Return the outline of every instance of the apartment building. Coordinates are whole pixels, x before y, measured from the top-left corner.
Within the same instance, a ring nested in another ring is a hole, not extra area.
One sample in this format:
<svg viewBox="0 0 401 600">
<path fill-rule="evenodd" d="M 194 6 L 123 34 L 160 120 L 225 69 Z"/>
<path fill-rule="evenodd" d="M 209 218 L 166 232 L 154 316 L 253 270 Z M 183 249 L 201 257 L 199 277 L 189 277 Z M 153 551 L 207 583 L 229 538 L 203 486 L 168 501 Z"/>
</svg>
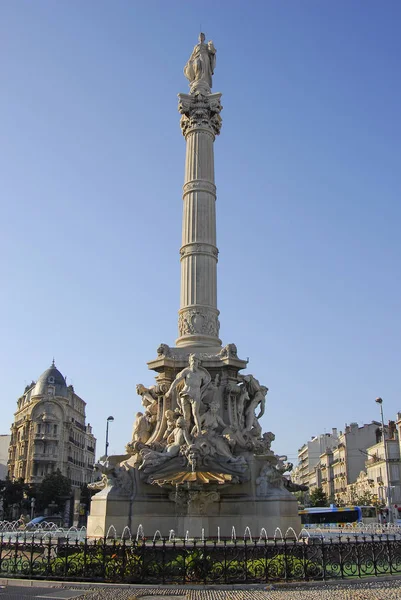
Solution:
<svg viewBox="0 0 401 600">
<path fill-rule="evenodd" d="M 310 441 L 306 442 L 298 451 L 298 465 L 293 477 L 294 482 L 303 485 L 311 486 L 316 486 L 318 479 L 315 470 L 320 461 L 320 457 L 326 450 L 335 446 L 338 442 L 337 429 L 333 428 L 332 433 L 325 433 L 318 436 L 312 437 Z"/>
<path fill-rule="evenodd" d="M 52 365 L 35 381 L 26 387 L 23 394 L 17 401 L 17 408 L 11 430 L 8 458 L 8 473 L 10 478 L 21 479 L 28 483 L 40 483 L 45 475 L 60 470 L 63 475 L 69 478 L 74 488 L 79 488 L 85 483 L 93 481 L 93 470 L 96 442 L 90 424 L 86 424 L 85 403 L 75 392 L 72 385 L 67 386 L 65 379 L 52 361 Z"/>
</svg>

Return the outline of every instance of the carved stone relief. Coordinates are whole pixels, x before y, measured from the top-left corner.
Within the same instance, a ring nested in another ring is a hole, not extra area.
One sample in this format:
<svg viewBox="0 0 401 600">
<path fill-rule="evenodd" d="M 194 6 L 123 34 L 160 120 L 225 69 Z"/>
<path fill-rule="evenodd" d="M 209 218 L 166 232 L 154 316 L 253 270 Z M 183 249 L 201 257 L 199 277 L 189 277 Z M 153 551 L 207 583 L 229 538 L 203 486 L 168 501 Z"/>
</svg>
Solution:
<svg viewBox="0 0 401 600">
<path fill-rule="evenodd" d="M 180 336 L 191 334 L 193 335 L 200 334 L 209 335 L 214 337 L 218 337 L 219 333 L 220 324 L 216 313 L 207 310 L 202 308 L 191 308 L 185 309 L 179 314 L 179 332 Z"/>
</svg>

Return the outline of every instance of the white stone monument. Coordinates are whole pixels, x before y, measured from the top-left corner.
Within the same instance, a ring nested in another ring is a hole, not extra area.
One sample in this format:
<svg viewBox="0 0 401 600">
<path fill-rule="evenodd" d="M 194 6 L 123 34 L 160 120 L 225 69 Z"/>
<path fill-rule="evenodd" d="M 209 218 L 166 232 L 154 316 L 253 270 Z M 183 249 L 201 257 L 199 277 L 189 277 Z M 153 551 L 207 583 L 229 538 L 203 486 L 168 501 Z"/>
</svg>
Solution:
<svg viewBox="0 0 401 600">
<path fill-rule="evenodd" d="M 148 537 L 158 530 L 166 537 L 173 528 L 176 536 L 216 536 L 219 527 L 220 536 L 231 537 L 232 527 L 241 536 L 247 526 L 257 536 L 263 527 L 272 536 L 277 526 L 284 532 L 290 527 L 300 531 L 297 502 L 288 488 L 288 480 L 282 475 L 292 467 L 270 449 L 275 434 L 262 432 L 259 420 L 265 411 L 267 389 L 252 374 L 240 374 L 248 362 L 239 358 L 235 344 L 222 345 L 219 335 L 219 312 L 217 308 L 216 186 L 214 180 L 214 142 L 221 129 L 221 93 L 210 93 L 217 52 L 212 41 L 206 42 L 202 33 L 184 69 L 190 88 L 190 94 L 179 94 L 180 125 L 186 141 L 186 150 L 181 257 L 181 295 L 178 323 L 179 335 L 174 348 L 162 343 L 157 350 L 157 358 L 147 363 L 156 373 L 156 385 L 148 388 L 141 384 L 137 386 L 144 410 L 136 415 L 132 437 L 125 456 L 112 456 L 98 465 L 103 479 L 92 486 L 99 490 L 92 500 L 88 528 L 88 536 L 103 537 L 112 524 L 120 535 L 126 526 L 134 533 L 140 525 Z"/>
</svg>

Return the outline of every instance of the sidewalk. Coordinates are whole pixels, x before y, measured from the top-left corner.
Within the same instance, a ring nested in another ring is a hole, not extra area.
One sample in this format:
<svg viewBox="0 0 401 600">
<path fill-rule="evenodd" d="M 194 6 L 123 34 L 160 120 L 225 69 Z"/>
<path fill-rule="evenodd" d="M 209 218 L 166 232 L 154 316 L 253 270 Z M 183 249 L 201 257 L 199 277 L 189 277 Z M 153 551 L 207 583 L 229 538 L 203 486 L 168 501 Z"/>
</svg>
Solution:
<svg viewBox="0 0 401 600">
<path fill-rule="evenodd" d="M 102 584 L 88 584 L 64 582 L 27 580 L 0 580 L 1 585 L 5 585 L 5 589 L 1 590 L 5 596 L 8 587 L 14 590 L 16 586 L 34 588 L 47 588 L 48 592 L 41 597 L 51 597 L 51 591 L 56 589 L 75 590 L 75 600 L 135 600 L 140 598 L 144 600 L 401 600 L 401 577 L 391 577 L 362 582 L 325 582 L 290 584 L 282 584 L 262 586 L 240 585 L 220 587 L 214 586 L 190 586 L 186 587 L 172 586 L 149 587 L 141 586 Z M 83 591 L 80 595 L 76 596 L 76 591 Z"/>
</svg>

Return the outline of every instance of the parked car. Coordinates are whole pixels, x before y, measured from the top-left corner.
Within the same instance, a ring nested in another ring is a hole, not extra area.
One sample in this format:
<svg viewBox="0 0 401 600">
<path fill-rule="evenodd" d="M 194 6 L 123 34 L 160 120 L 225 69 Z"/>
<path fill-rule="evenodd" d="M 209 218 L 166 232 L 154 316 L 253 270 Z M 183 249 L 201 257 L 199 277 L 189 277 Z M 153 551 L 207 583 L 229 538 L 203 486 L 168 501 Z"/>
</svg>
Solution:
<svg viewBox="0 0 401 600">
<path fill-rule="evenodd" d="M 40 516 L 36 517 L 26 524 L 26 529 L 32 529 L 39 528 L 43 529 L 51 527 L 52 523 L 58 527 L 63 527 L 63 518 L 59 515 L 54 515 L 52 516 Z"/>
</svg>

